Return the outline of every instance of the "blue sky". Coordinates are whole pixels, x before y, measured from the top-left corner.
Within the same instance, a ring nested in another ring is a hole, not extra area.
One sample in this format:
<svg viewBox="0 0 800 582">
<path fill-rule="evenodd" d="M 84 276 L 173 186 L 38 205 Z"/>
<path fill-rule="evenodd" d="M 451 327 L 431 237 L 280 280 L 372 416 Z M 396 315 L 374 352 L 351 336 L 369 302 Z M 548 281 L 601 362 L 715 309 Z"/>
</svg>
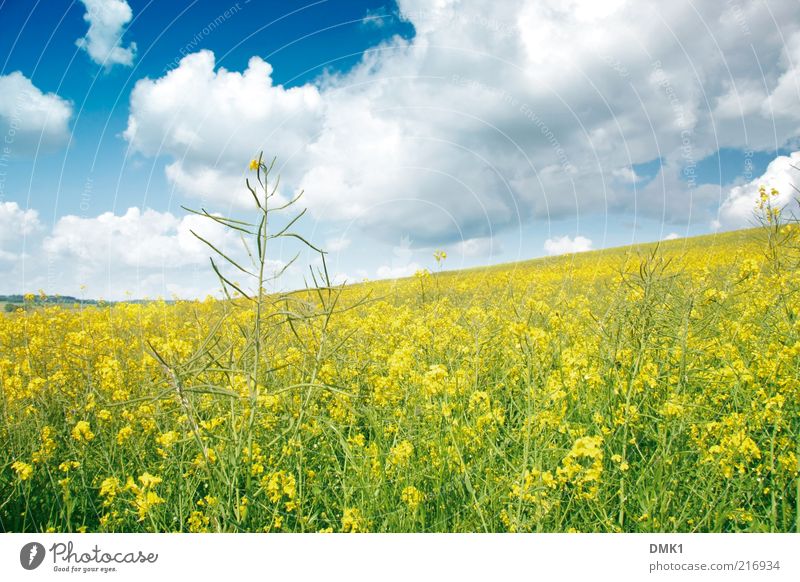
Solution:
<svg viewBox="0 0 800 582">
<path fill-rule="evenodd" d="M 188 222 L 182 204 L 246 217 L 241 190 L 249 157 L 262 149 L 278 157 L 286 196 L 305 188 L 309 214 L 302 231 L 331 250 L 331 262 L 340 281 L 402 276 L 433 265 L 432 250 L 448 249 L 448 269 L 747 227 L 758 183 L 767 181 L 789 192 L 800 134 L 800 28 L 790 2 L 678 2 L 668 11 L 655 2 L 527 0 L 509 5 L 480 0 L 372 2 L 344 0 L 239 2 L 87 0 L 83 2 L 0 0 L 0 128 L 6 147 L 0 165 L 0 294 L 36 290 L 113 298 L 126 296 L 201 296 L 213 290 L 203 249 L 187 241 Z M 301 271 L 290 270 L 284 285 L 300 284 Z M 276 268 L 293 254 L 287 247 L 274 257 Z"/>
<path fill-rule="evenodd" d="M 8 175 L 8 189 L 30 190 L 42 218 L 51 221 L 62 214 L 86 212 L 86 183 L 90 183 L 96 212 L 145 203 L 155 208 L 167 209 L 163 199 L 141 197 L 144 190 L 170 191 L 162 172 L 143 172 L 138 168 L 124 169 L 126 142 L 119 137 L 127 125 L 129 92 L 141 77 L 160 77 L 167 68 L 174 68 L 184 54 L 205 49 L 215 51 L 218 65 L 240 71 L 252 55 L 259 55 L 274 65 L 274 81 L 289 86 L 303 84 L 319 76 L 323 70 L 347 70 L 359 60 L 363 51 L 394 34 L 414 35 L 411 25 L 400 23 L 381 2 L 302 1 L 258 2 L 212 2 L 179 0 L 166 2 L 128 2 L 134 15 L 124 34 L 138 44 L 135 66 L 106 69 L 89 58 L 75 46 L 75 40 L 86 34 L 85 7 L 79 2 L 33 2 L 18 0 L 0 4 L 4 30 L 20 32 L 0 35 L 0 57 L 3 63 L 2 72 L 21 71 L 43 92 L 53 92 L 75 104 L 69 151 L 48 152 L 43 157 L 22 159 Z M 363 26 L 361 21 L 368 12 L 386 16 L 386 26 L 379 28 Z M 219 24 L 212 24 L 228 10 L 232 15 Z"/>
</svg>

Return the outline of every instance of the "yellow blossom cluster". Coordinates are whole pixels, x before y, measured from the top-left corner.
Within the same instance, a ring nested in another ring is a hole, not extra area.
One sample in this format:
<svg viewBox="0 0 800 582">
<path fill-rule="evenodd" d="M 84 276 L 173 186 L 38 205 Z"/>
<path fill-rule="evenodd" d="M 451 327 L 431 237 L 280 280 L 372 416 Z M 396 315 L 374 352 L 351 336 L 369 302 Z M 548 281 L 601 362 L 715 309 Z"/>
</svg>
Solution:
<svg viewBox="0 0 800 582">
<path fill-rule="evenodd" d="M 446 252 L 437 253 L 435 266 L 408 279 L 365 283 L 265 301 L 258 324 L 248 298 L 61 306 L 39 305 L 0 316 L 0 524 L 11 531 L 380 531 L 797 531 L 800 424 L 800 229 L 781 223 L 772 206 L 777 197 L 765 188 L 758 199 L 770 216 L 764 228 L 464 271 L 445 271 Z M 314 315 L 328 296 L 337 298 L 328 318 Z M 258 362 L 254 361 L 254 329 L 258 329 Z"/>
</svg>

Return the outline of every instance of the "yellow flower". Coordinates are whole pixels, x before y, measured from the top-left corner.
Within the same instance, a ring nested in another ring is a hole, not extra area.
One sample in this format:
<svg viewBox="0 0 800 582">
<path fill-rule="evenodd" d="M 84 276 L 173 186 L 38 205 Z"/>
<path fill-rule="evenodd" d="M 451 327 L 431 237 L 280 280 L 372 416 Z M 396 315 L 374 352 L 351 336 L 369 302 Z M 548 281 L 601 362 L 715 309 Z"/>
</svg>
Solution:
<svg viewBox="0 0 800 582">
<path fill-rule="evenodd" d="M 193 511 L 190 515 L 187 521 L 189 526 L 189 531 L 193 533 L 197 533 L 208 532 L 207 528 L 210 522 L 210 518 L 200 511 Z"/>
<path fill-rule="evenodd" d="M 389 470 L 398 469 L 405 467 L 408 465 L 413 454 L 414 450 L 412 443 L 407 440 L 403 440 L 391 448 L 388 455 L 387 462 Z"/>
<path fill-rule="evenodd" d="M 41 431 L 41 445 L 39 449 L 32 454 L 32 461 L 35 463 L 41 463 L 49 459 L 52 455 L 56 448 L 56 441 L 52 438 L 55 433 L 54 429 L 49 426 L 44 426 Z"/>
<path fill-rule="evenodd" d="M 588 436 L 579 438 L 574 442 L 572 448 L 562 461 L 562 466 L 558 468 L 556 472 L 560 482 L 565 485 L 569 484 L 575 487 L 580 497 L 587 499 L 593 499 L 598 491 L 598 486 L 602 472 L 603 452 L 601 448 L 603 440 L 601 436 Z"/>
<path fill-rule="evenodd" d="M 33 473 L 33 466 L 27 463 L 20 461 L 15 461 L 11 466 L 16 473 L 19 480 L 24 481 L 30 479 Z"/>
<path fill-rule="evenodd" d="M 144 490 L 139 493 L 134 501 L 138 516 L 138 521 L 143 521 L 154 506 L 164 503 L 166 501 L 153 491 L 148 490 Z"/>
<path fill-rule="evenodd" d="M 259 162 L 257 159 L 253 159 L 250 161 L 249 168 L 252 172 L 253 171 L 257 170 L 259 167 Z"/>
<path fill-rule="evenodd" d="M 261 483 L 265 490 L 271 502 L 276 503 L 280 501 L 284 496 L 289 500 L 294 500 L 296 493 L 296 481 L 294 476 L 283 471 L 279 471 L 265 476 L 261 479 Z"/>
<path fill-rule="evenodd" d="M 425 497 L 423 493 L 413 486 L 406 486 L 401 493 L 401 501 L 406 504 L 411 511 L 415 511 L 424 500 Z"/>
<path fill-rule="evenodd" d="M 349 436 L 347 440 L 348 444 L 355 447 L 365 447 L 365 436 L 361 433 L 356 433 L 356 434 Z"/>
<path fill-rule="evenodd" d="M 139 480 L 144 488 L 152 487 L 162 482 L 162 478 L 158 477 L 159 476 L 154 476 L 147 472 L 139 476 Z"/>
<path fill-rule="evenodd" d="M 59 469 L 61 472 L 68 473 L 73 469 L 77 469 L 81 466 L 80 462 L 76 461 L 65 461 L 59 464 Z"/>
<path fill-rule="evenodd" d="M 244 520 L 247 518 L 249 501 L 248 497 L 243 497 L 240 502 L 239 507 L 239 519 Z"/>
<path fill-rule="evenodd" d="M 118 445 L 122 445 L 131 437 L 133 433 L 133 429 L 130 425 L 126 425 L 119 430 L 116 437 L 116 441 Z"/>
<path fill-rule="evenodd" d="M 99 490 L 99 495 L 103 498 L 105 498 L 103 504 L 105 506 L 110 505 L 113 501 L 120 489 L 120 481 L 114 477 L 109 477 L 104 479 Z"/>
<path fill-rule="evenodd" d="M 360 511 L 354 508 L 346 508 L 343 513 L 341 524 L 341 529 L 342 533 L 361 533 L 366 531 L 366 523 Z"/>
<path fill-rule="evenodd" d="M 203 506 L 210 507 L 214 507 L 219 504 L 219 500 L 214 496 L 208 495 L 203 498 L 197 501 L 197 505 L 203 507 Z"/>
<path fill-rule="evenodd" d="M 91 427 L 89 422 L 82 420 L 76 423 L 71 432 L 71 436 L 75 441 L 88 443 L 95 438 L 95 434 L 91 431 Z"/>
<path fill-rule="evenodd" d="M 168 431 L 155 438 L 157 444 L 164 447 L 169 447 L 173 445 L 178 440 L 180 436 L 178 432 L 174 431 Z"/>
<path fill-rule="evenodd" d="M 629 464 L 624 460 L 622 456 L 618 454 L 613 454 L 611 460 L 619 465 L 621 471 L 627 471 L 629 468 Z"/>
</svg>

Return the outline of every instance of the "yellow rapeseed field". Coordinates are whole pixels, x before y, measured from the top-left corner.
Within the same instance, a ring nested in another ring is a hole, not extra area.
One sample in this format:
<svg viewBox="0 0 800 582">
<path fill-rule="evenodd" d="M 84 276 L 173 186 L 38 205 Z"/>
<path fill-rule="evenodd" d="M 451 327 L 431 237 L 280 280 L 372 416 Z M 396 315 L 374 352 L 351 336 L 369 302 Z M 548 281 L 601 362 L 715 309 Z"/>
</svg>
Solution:
<svg viewBox="0 0 800 582">
<path fill-rule="evenodd" d="M 768 220 L 763 228 L 458 272 L 434 269 L 411 278 L 255 298 L 232 294 L 232 299 L 25 309 L 0 317 L 0 529 L 7 531 L 509 532 L 798 531 L 800 516 L 798 466 L 800 419 L 800 322 L 797 226 Z"/>
</svg>

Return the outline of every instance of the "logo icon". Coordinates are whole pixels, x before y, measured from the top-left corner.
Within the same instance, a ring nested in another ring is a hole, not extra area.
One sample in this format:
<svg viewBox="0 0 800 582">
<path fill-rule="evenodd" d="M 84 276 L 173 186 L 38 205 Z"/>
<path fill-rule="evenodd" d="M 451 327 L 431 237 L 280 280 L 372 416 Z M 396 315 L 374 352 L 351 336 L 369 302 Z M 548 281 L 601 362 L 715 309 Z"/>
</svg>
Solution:
<svg viewBox="0 0 800 582">
<path fill-rule="evenodd" d="M 45 557 L 45 549 L 43 545 L 37 542 L 30 542 L 23 546 L 20 552 L 20 562 L 23 568 L 27 570 L 33 570 L 40 566 Z"/>
</svg>

